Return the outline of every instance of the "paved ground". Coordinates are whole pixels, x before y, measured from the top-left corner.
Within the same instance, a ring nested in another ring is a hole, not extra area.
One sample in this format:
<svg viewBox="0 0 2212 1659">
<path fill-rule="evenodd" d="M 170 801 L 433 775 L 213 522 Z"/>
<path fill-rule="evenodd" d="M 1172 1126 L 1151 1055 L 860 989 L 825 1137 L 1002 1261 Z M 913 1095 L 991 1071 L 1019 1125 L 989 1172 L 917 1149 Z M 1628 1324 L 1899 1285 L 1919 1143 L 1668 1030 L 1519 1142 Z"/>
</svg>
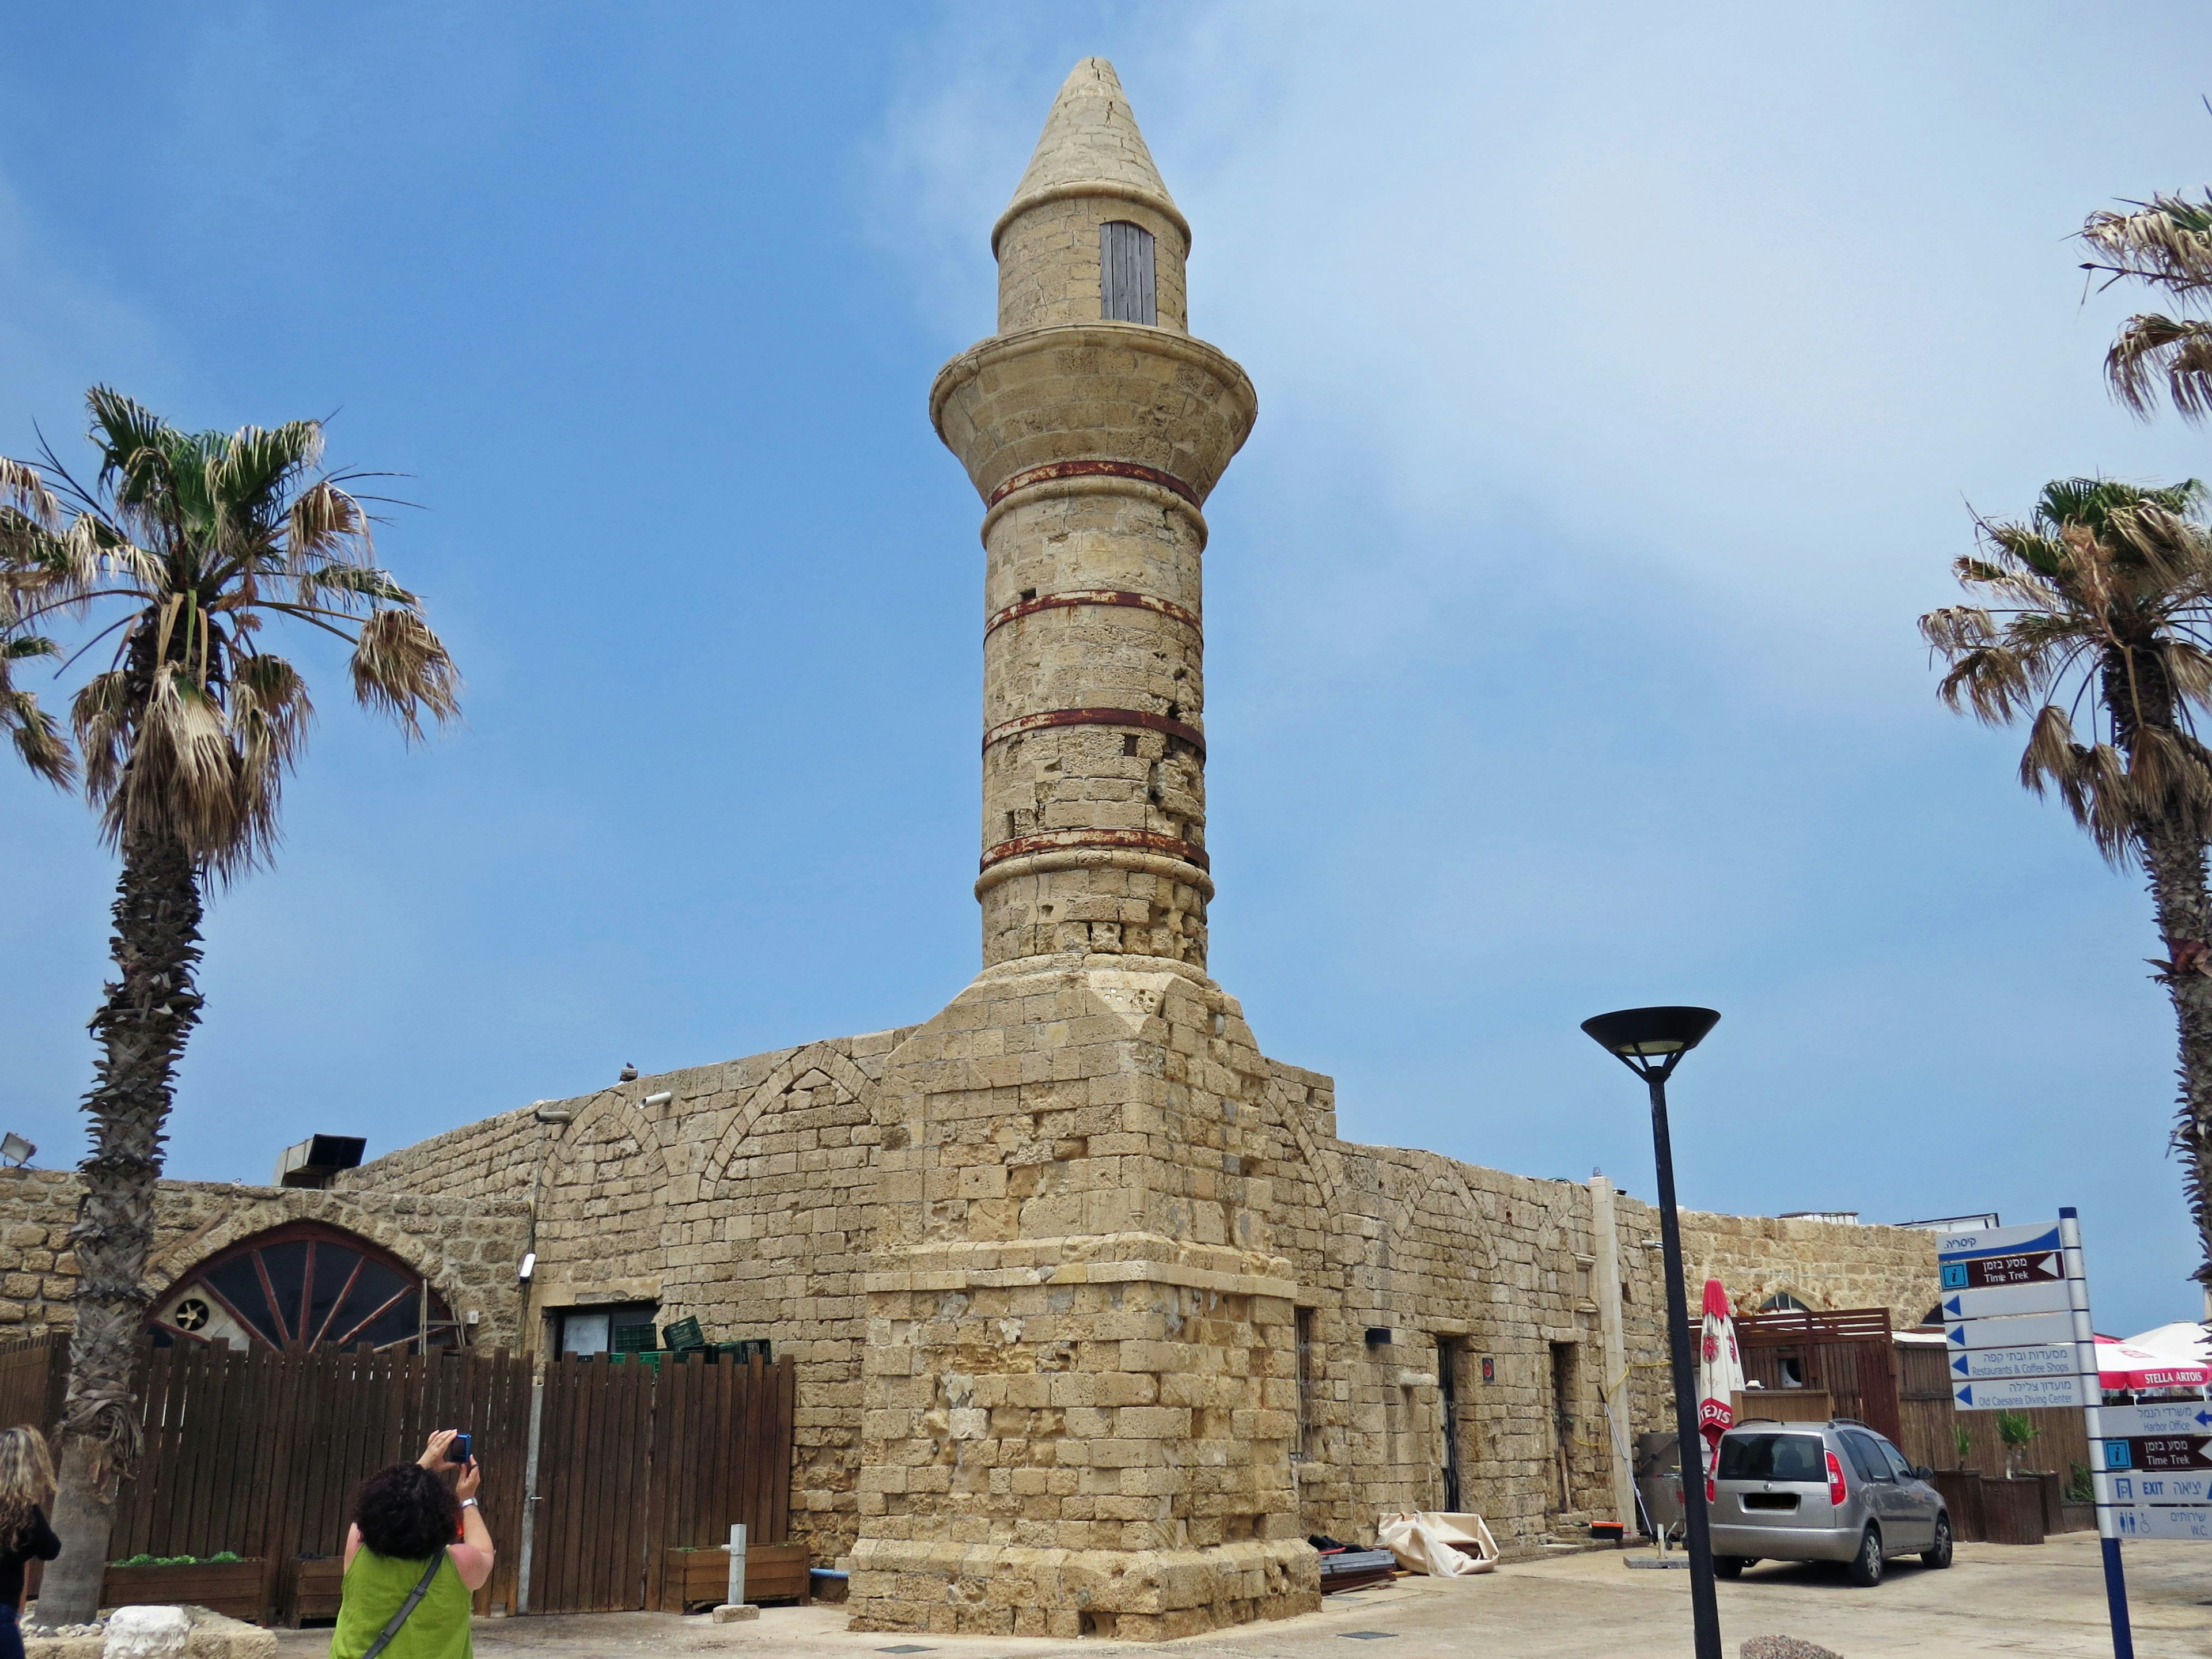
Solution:
<svg viewBox="0 0 2212 1659">
<path fill-rule="evenodd" d="M 1507 1568 L 1490 1576 L 1455 1581 L 1407 1578 L 1389 1588 L 1329 1599 L 1320 1614 L 1164 1645 L 1169 1652 L 1238 1659 L 1622 1659 L 1690 1653 L 1686 1572 L 1626 1570 L 1622 1556 L 1603 1552 Z M 1857 1590 L 1831 1569 L 1767 1564 L 1718 1589 L 1725 1649 L 1731 1659 L 1748 1637 L 1778 1632 L 1817 1641 L 1850 1659 L 1945 1659 L 1996 1654 L 2045 1659 L 2109 1659 L 2111 1650 L 2096 1538 L 2075 1534 L 2033 1548 L 1961 1544 L 1954 1568 L 1939 1572 L 1896 1563 L 1882 1587 Z M 529 1655 L 554 1659 L 725 1654 L 734 1659 L 869 1659 L 911 1643 L 942 1659 L 1027 1659 L 1027 1656 L 1161 1653 L 1161 1645 L 1012 1638 L 908 1637 L 846 1632 L 842 1607 L 767 1608 L 756 1624 L 714 1627 L 706 1618 L 641 1613 L 479 1621 L 474 1647 L 486 1659 Z M 2138 1655 L 2143 1659 L 2212 1659 L 2212 1547 L 2185 1542 L 2143 1542 L 2126 1547 Z M 326 1652 L 327 1631 L 283 1632 L 278 1651 L 288 1659 Z M 1387 1640 L 1346 1646 L 1354 1632 L 1387 1632 Z"/>
</svg>

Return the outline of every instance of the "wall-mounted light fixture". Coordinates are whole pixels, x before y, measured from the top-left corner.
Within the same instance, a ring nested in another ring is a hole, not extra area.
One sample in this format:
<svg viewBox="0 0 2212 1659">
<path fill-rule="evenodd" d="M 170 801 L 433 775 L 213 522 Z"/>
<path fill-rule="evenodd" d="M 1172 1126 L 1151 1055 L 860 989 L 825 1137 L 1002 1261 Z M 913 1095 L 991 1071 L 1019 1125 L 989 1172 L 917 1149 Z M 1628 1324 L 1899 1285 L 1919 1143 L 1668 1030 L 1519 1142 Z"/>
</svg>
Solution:
<svg viewBox="0 0 2212 1659">
<path fill-rule="evenodd" d="M 36 1146 L 13 1132 L 8 1132 L 0 1140 L 0 1159 L 4 1159 L 10 1167 L 24 1167 L 38 1150 Z"/>
<path fill-rule="evenodd" d="M 532 1277 L 537 1259 L 536 1253 L 532 1251 L 524 1254 L 518 1267 L 518 1279 L 524 1284 L 529 1283 Z"/>
</svg>

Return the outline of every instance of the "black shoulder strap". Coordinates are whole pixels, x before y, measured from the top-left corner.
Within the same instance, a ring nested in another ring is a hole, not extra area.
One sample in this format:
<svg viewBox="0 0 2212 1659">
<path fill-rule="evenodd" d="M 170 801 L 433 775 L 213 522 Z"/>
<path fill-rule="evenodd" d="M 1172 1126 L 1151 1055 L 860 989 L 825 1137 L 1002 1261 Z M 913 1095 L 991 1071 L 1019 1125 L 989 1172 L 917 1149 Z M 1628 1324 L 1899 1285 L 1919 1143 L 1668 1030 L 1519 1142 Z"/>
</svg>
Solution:
<svg viewBox="0 0 2212 1659">
<path fill-rule="evenodd" d="M 426 1596 L 439 1570 L 447 1559 L 446 1551 L 441 1547 L 432 1559 L 422 1576 L 365 1653 L 362 1659 L 378 1659 L 409 1618 Z"/>
</svg>

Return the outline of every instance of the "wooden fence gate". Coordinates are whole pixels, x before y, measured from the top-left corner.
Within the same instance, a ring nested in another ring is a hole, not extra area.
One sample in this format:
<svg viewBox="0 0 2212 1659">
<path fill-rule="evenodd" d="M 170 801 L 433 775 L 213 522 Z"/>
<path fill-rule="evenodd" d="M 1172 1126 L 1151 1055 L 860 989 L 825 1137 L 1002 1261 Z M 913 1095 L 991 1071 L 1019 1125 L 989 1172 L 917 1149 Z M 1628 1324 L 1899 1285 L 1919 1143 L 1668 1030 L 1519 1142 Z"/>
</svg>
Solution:
<svg viewBox="0 0 2212 1659">
<path fill-rule="evenodd" d="M 275 1622 L 294 1606 L 300 1562 L 342 1553 L 350 1494 L 374 1470 L 417 1455 L 428 1433 L 441 1427 L 467 1430 L 485 1473 L 482 1506 L 499 1552 L 493 1579 L 476 1597 L 477 1612 L 617 1610 L 658 1605 L 663 1557 L 668 1548 L 723 1543 L 735 1521 L 763 1544 L 786 1538 L 795 1375 L 792 1361 L 665 1364 L 666 1368 L 566 1358 L 547 1364 L 535 1383 L 530 1362 L 502 1352 L 359 1353 L 182 1346 L 142 1350 L 137 1379 L 145 1441 L 138 1470 L 118 1496 L 110 1557 L 235 1554 L 264 1562 L 263 1622 Z M 0 1345 L 0 1423 L 58 1427 L 68 1360 L 65 1334 Z M 529 1596 L 518 1594 L 533 1409 L 538 1418 L 538 1483 Z"/>
<path fill-rule="evenodd" d="M 544 1366 L 528 1612 L 539 1613 L 635 1610 L 659 1606 L 668 1551 L 726 1544 L 731 1523 L 746 1524 L 750 1542 L 781 1543 L 787 1540 L 795 1381 L 792 1360 L 703 1363 L 671 1354 L 658 1367 L 564 1355 Z"/>
<path fill-rule="evenodd" d="M 1791 1310 L 1737 1316 L 1735 1326 L 1746 1379 L 1770 1389 L 1794 1386 L 1827 1390 L 1836 1415 L 1857 1419 L 1901 1446 L 1902 1431 L 1889 1310 L 1878 1308 L 1826 1312 Z"/>
</svg>

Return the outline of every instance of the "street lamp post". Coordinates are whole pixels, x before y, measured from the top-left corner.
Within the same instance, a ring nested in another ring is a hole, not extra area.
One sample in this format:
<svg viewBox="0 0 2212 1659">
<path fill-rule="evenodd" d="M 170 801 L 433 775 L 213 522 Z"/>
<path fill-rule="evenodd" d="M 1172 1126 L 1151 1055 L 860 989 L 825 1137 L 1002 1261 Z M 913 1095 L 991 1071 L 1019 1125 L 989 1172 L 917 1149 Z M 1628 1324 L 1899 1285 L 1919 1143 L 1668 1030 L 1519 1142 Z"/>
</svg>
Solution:
<svg viewBox="0 0 2212 1659">
<path fill-rule="evenodd" d="M 1582 1030 L 1646 1081 L 1651 1105 L 1663 1256 L 1669 1352 L 1674 1387 L 1693 1617 L 1695 1659 L 1723 1659 L 1718 1619 L 1693 1366 L 1665 1092 L 1665 1081 L 1682 1059 L 1719 1021 L 1717 1012 L 1697 1007 L 1649 1007 L 1603 1014 L 1583 1022 Z"/>
</svg>

